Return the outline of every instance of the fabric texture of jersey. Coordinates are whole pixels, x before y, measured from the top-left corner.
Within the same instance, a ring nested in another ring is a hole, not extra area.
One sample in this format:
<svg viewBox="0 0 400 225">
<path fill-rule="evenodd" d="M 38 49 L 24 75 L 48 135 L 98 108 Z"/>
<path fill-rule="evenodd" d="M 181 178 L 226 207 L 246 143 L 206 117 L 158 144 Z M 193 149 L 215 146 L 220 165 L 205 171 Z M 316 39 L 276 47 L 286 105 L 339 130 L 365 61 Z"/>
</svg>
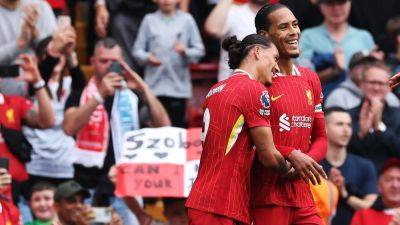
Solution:
<svg viewBox="0 0 400 225">
<path fill-rule="evenodd" d="M 192 188 L 186 204 L 187 207 L 228 217 L 244 223 L 250 223 L 249 211 L 250 179 L 250 170 L 255 152 L 249 132 L 249 128 L 261 126 L 270 126 L 268 118 L 270 103 L 268 92 L 262 84 L 252 79 L 245 74 L 239 72 L 213 86 L 207 96 L 203 106 L 204 112 L 204 124 L 202 137 L 203 143 L 203 150 L 201 158 L 198 176 Z"/>
<path fill-rule="evenodd" d="M 322 100 L 321 84 L 317 75 L 309 70 L 301 67 L 295 68 L 297 70 L 291 75 L 274 76 L 272 87 L 267 88 L 271 98 L 271 114 L 270 119 L 274 142 L 278 150 L 286 157 L 295 149 L 301 150 L 304 153 L 308 154 L 311 144 L 311 138 L 314 120 L 320 118 L 324 117 L 321 104 Z M 286 180 L 282 178 L 280 174 L 266 168 L 257 160 L 254 161 L 252 173 L 252 207 L 259 207 L 267 205 L 271 205 L 295 207 L 307 207 L 315 205 L 310 191 L 309 185 L 301 179 L 293 180 Z M 322 150 L 320 155 L 317 151 L 315 158 L 322 159 L 326 153 Z"/>
</svg>

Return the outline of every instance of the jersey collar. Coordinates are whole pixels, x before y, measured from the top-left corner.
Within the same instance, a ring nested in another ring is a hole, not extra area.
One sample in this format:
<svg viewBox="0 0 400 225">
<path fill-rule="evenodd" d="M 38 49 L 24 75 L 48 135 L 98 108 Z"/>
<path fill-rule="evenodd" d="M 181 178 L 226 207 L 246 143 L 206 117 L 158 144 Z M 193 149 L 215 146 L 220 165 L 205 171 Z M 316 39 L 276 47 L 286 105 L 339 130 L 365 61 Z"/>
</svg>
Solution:
<svg viewBox="0 0 400 225">
<path fill-rule="evenodd" d="M 292 67 L 292 71 L 290 75 L 293 76 L 301 76 L 300 72 L 297 67 L 293 64 Z M 274 77 L 276 77 L 287 76 L 281 73 L 277 73 L 272 76 Z"/>
<path fill-rule="evenodd" d="M 240 69 L 235 69 L 234 71 L 234 75 L 236 73 L 242 73 L 246 75 L 252 80 L 254 80 L 253 76 L 251 74 L 244 70 Z"/>
</svg>

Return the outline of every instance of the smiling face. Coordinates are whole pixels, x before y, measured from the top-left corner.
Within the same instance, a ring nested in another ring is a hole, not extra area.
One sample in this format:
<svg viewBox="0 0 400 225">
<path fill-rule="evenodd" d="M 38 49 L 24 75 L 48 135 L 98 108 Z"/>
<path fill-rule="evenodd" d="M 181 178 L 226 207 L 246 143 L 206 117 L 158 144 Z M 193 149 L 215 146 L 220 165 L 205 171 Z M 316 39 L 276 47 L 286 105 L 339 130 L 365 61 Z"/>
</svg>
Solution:
<svg viewBox="0 0 400 225">
<path fill-rule="evenodd" d="M 371 67 L 364 70 L 364 76 L 361 82 L 360 86 L 364 94 L 367 99 L 377 98 L 383 101 L 386 97 L 389 92 L 390 92 L 390 88 L 388 82 L 390 77 L 389 73 L 385 69 L 378 67 Z"/>
<path fill-rule="evenodd" d="M 54 218 L 55 214 L 54 205 L 54 191 L 52 190 L 43 190 L 39 191 L 33 192 L 30 200 L 30 204 L 33 214 L 38 220 L 43 221 L 48 221 Z"/>
<path fill-rule="evenodd" d="M 84 202 L 84 197 L 78 194 L 77 194 L 73 196 L 65 199 L 61 199 L 60 201 L 55 203 L 55 208 L 57 212 L 59 218 L 62 222 L 74 224 L 76 215 L 79 215 L 79 211 L 83 211 L 85 207 Z"/>
<path fill-rule="evenodd" d="M 284 7 L 273 12 L 268 15 L 268 19 L 271 25 L 268 31 L 268 35 L 272 40 L 276 46 L 279 52 L 281 58 L 295 58 L 299 56 L 300 52 L 299 43 L 300 33 L 300 29 L 298 25 L 298 21 L 292 12 L 288 8 Z"/>
</svg>

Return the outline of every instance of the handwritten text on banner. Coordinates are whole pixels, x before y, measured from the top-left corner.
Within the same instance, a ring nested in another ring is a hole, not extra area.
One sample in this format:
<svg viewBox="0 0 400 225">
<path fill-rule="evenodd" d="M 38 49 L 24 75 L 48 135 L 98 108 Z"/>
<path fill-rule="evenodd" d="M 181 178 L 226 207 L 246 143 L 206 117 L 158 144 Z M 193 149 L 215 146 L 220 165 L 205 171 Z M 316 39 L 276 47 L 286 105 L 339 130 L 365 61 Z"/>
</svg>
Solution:
<svg viewBox="0 0 400 225">
<path fill-rule="evenodd" d="M 135 131 L 129 132 L 124 136 L 123 147 L 118 165 L 117 176 L 116 195 L 121 196 L 168 197 L 187 197 L 189 193 L 198 171 L 201 152 L 201 142 L 200 140 L 201 128 L 196 128 L 186 129 L 170 127 L 162 128 L 148 128 Z"/>
</svg>

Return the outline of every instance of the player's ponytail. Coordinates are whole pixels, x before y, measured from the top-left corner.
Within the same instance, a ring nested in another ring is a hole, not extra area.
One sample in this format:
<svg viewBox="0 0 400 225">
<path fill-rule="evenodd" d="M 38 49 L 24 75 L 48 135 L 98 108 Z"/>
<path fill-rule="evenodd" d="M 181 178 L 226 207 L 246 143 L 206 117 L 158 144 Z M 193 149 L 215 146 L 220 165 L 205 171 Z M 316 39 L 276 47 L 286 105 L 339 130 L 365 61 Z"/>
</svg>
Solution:
<svg viewBox="0 0 400 225">
<path fill-rule="evenodd" d="M 228 64 L 231 69 L 235 69 L 239 67 L 239 66 L 243 60 L 247 56 L 249 52 L 255 45 L 259 45 L 263 46 L 267 48 L 271 46 L 272 44 L 271 40 L 268 38 L 261 35 L 256 34 L 252 34 L 247 36 L 241 41 L 239 41 L 236 36 L 232 36 L 227 38 L 223 40 L 222 44 L 222 48 L 227 51 L 229 56 L 229 60 Z"/>
<path fill-rule="evenodd" d="M 228 51 L 229 57 L 229 63 L 228 61 L 229 66 L 231 69 L 235 69 L 238 67 L 242 60 L 241 56 L 242 56 L 243 49 L 241 43 L 242 42 L 238 40 L 236 36 L 232 36 L 223 40 L 222 47 L 224 50 Z"/>
</svg>

